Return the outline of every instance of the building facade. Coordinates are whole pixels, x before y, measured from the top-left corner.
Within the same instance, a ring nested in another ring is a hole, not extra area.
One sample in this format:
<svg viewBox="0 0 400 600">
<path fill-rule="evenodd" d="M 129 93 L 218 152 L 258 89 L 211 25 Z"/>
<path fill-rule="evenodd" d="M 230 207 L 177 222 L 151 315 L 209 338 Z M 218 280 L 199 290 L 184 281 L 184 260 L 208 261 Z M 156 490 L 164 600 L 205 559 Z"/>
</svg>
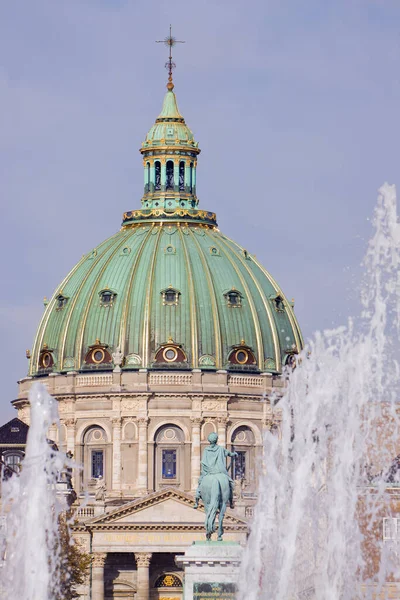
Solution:
<svg viewBox="0 0 400 600">
<path fill-rule="evenodd" d="M 227 511 L 224 539 L 245 542 L 257 494 L 257 476 L 262 454 L 262 436 L 266 427 L 279 434 L 279 411 L 273 408 L 285 385 L 281 375 L 304 345 L 292 304 L 255 256 L 219 231 L 215 213 L 199 208 L 196 188 L 199 147 L 179 110 L 171 76 L 161 111 L 141 146 L 144 174 L 142 208 L 124 213 L 121 230 L 86 254 L 60 284 L 46 305 L 29 358 L 29 375 L 20 381 L 18 399 L 14 402 L 20 421 L 29 424 L 28 392 L 33 382 L 40 380 L 58 401 L 62 427 L 49 430 L 49 436 L 64 452 L 71 452 L 82 469 L 76 469 L 73 478 L 79 522 L 74 535 L 94 557 L 89 581 L 81 591 L 83 599 L 181 599 L 183 576 L 174 558 L 195 540 L 204 539 L 204 512 L 193 508 L 202 451 L 210 432 L 218 432 L 219 442 L 239 454 L 229 467 L 235 483 L 235 508 Z"/>
</svg>

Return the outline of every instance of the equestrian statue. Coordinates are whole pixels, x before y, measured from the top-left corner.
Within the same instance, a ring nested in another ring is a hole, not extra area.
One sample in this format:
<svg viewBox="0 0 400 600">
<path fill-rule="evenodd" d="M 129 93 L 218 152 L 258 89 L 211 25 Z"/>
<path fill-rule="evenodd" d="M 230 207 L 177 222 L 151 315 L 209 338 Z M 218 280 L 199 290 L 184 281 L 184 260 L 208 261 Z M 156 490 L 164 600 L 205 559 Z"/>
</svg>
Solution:
<svg viewBox="0 0 400 600">
<path fill-rule="evenodd" d="M 226 465 L 226 457 L 233 457 L 238 456 L 236 452 L 231 452 L 219 445 L 217 445 L 218 435 L 213 432 L 208 437 L 209 445 L 204 450 L 201 465 L 201 472 L 196 493 L 194 508 L 198 508 L 200 498 L 203 502 L 205 507 L 206 516 L 205 521 L 206 539 L 210 541 L 212 533 L 215 531 L 215 521 L 219 511 L 218 541 L 222 541 L 223 531 L 223 520 L 228 502 L 233 509 L 233 493 L 234 483 L 228 473 Z"/>
</svg>

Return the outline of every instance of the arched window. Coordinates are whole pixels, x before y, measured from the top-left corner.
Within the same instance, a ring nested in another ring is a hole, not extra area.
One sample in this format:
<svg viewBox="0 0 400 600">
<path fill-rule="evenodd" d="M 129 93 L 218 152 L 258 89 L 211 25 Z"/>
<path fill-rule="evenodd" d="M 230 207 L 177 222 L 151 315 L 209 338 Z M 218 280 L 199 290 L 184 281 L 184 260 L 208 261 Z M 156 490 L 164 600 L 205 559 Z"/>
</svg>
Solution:
<svg viewBox="0 0 400 600">
<path fill-rule="evenodd" d="M 171 424 L 161 427 L 156 434 L 155 439 L 155 466 L 154 470 L 155 480 L 155 489 L 170 486 L 179 486 L 183 483 L 184 475 L 183 467 L 184 451 L 184 435 L 182 430 L 177 426 Z"/>
<path fill-rule="evenodd" d="M 173 573 L 169 574 L 164 574 L 158 577 L 154 585 L 155 588 L 182 588 L 182 582 L 180 578 Z"/>
<path fill-rule="evenodd" d="M 83 438 L 84 446 L 84 454 L 83 458 L 84 468 L 83 472 L 84 480 L 84 484 L 87 484 L 89 488 L 93 488 L 96 486 L 96 482 L 101 478 L 105 481 L 107 480 L 106 473 L 106 457 L 107 437 L 105 431 L 102 427 L 96 425 L 88 428 Z"/>
<path fill-rule="evenodd" d="M 179 164 L 179 191 L 185 191 L 185 165 L 184 161 L 181 161 Z"/>
<path fill-rule="evenodd" d="M 161 190 L 161 164 L 159 161 L 155 161 L 155 190 Z"/>
<path fill-rule="evenodd" d="M 12 451 L 14 452 L 9 452 L 3 455 L 4 465 L 2 471 L 2 475 L 3 479 L 7 479 L 14 474 L 18 474 L 21 469 L 21 464 L 23 457 L 23 453 Z"/>
<path fill-rule="evenodd" d="M 166 189 L 169 190 L 174 190 L 174 165 L 173 161 L 169 160 L 166 164 Z"/>
<path fill-rule="evenodd" d="M 233 458 L 231 463 L 232 477 L 233 479 L 242 481 L 245 485 L 251 483 L 254 479 L 254 453 L 255 439 L 253 431 L 248 426 L 240 426 L 233 433 L 231 442 L 233 451 L 237 452 L 238 456 Z"/>
</svg>

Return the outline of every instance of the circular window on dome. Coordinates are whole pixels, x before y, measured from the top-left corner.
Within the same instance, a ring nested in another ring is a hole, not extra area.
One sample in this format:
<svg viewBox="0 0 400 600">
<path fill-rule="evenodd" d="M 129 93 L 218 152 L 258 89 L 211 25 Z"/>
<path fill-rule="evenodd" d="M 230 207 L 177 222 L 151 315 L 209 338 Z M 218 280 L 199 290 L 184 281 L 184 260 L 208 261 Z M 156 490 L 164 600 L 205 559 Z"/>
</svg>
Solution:
<svg viewBox="0 0 400 600">
<path fill-rule="evenodd" d="M 40 358 L 40 367 L 43 368 L 50 368 L 53 364 L 53 358 L 51 353 L 49 352 L 43 352 Z"/>
<path fill-rule="evenodd" d="M 163 353 L 163 357 L 166 362 L 172 362 L 176 361 L 178 354 L 178 353 L 176 349 L 171 347 L 168 347 L 164 349 Z"/>
<path fill-rule="evenodd" d="M 210 247 L 210 251 L 211 255 L 215 256 L 219 256 L 220 254 L 219 250 L 217 249 L 219 248 L 214 247 Z"/>
<path fill-rule="evenodd" d="M 237 363 L 242 364 L 246 364 L 248 361 L 249 355 L 247 351 L 245 350 L 238 350 L 235 356 Z"/>
<path fill-rule="evenodd" d="M 98 364 L 103 362 L 105 358 L 105 353 L 103 349 L 97 349 L 92 352 L 92 359 L 94 363 Z"/>
</svg>

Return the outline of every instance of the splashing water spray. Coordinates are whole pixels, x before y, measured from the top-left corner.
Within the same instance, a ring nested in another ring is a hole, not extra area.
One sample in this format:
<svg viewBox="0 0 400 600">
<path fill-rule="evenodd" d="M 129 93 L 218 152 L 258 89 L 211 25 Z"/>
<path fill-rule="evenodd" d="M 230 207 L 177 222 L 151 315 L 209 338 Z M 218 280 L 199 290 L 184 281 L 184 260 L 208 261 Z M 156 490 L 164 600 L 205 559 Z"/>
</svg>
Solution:
<svg viewBox="0 0 400 600">
<path fill-rule="evenodd" d="M 283 397 L 277 400 L 274 410 L 280 422 L 280 434 L 266 433 L 259 487 L 259 497 L 249 540 L 241 567 L 241 587 L 238 595 L 240 600 L 290 600 L 305 599 L 328 600 L 354 600 L 358 598 L 400 598 L 400 586 L 396 595 L 389 596 L 389 582 L 400 579 L 400 547 L 394 539 L 385 544 L 383 537 L 383 521 L 390 523 L 396 514 L 395 489 L 398 497 L 400 470 L 390 469 L 394 459 L 400 454 L 399 344 L 400 304 L 400 227 L 397 216 L 395 187 L 385 184 L 380 190 L 374 217 L 375 234 L 370 242 L 364 263 L 366 275 L 362 291 L 363 312 L 357 319 L 349 320 L 348 326 L 317 334 L 298 358 L 297 367 L 288 376 L 288 385 Z"/>
<path fill-rule="evenodd" d="M 2 527 L 0 534 L 0 597 L 9 600 L 52 600 L 58 595 L 57 572 L 60 562 L 60 550 L 58 528 L 58 516 L 65 506 L 57 497 L 56 486 L 58 473 L 63 469 L 65 455 L 56 451 L 47 438 L 48 429 L 54 423 L 58 423 L 57 402 L 48 393 L 43 385 L 35 383 L 29 393 L 31 419 L 26 448 L 26 452 L 20 475 L 11 477 L 2 483 L 2 505 L 1 509 Z"/>
</svg>

